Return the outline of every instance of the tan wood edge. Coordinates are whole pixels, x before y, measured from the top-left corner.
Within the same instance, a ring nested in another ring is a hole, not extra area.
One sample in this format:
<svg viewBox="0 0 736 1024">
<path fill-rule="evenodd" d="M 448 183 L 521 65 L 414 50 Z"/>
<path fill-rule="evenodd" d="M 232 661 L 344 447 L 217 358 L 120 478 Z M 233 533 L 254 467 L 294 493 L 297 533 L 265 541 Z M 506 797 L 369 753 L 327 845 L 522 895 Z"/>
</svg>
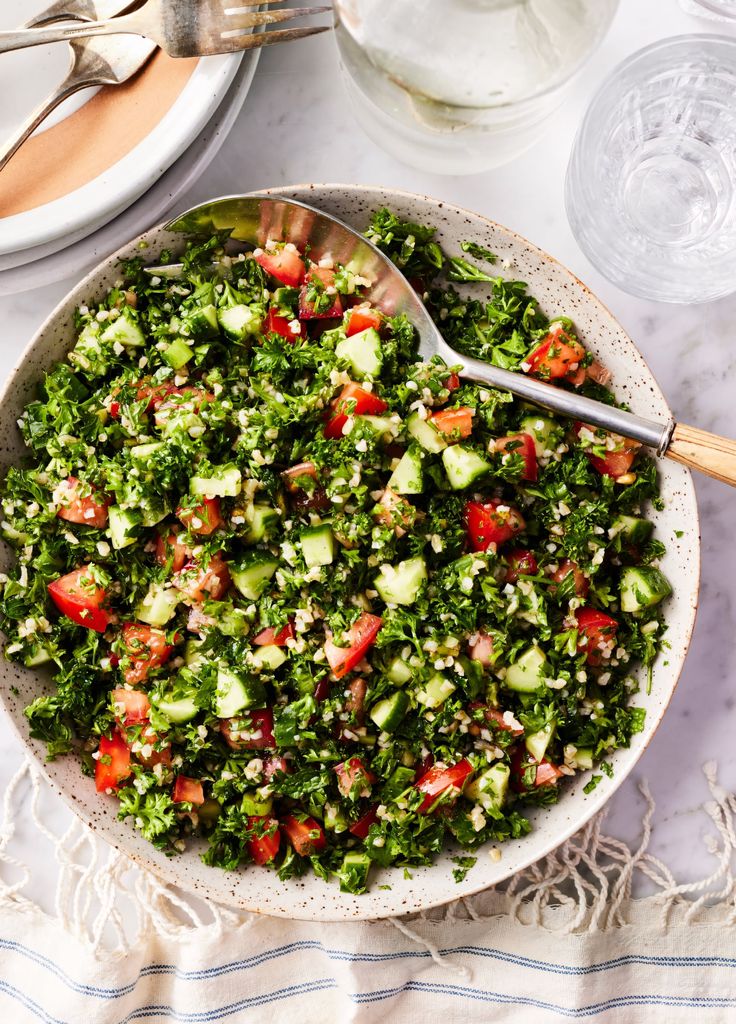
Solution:
<svg viewBox="0 0 736 1024">
<path fill-rule="evenodd" d="M 677 424 L 665 456 L 728 484 L 736 486 L 736 440 L 726 438 L 683 424 Z"/>
</svg>

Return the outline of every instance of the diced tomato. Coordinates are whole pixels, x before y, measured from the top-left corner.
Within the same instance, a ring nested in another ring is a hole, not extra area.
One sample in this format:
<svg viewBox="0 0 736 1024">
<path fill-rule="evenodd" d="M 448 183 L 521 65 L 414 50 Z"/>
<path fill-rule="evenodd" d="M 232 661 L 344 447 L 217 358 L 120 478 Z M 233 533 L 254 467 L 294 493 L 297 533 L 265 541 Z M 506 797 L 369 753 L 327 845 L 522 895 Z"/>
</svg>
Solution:
<svg viewBox="0 0 736 1024">
<path fill-rule="evenodd" d="M 317 469 L 313 462 L 304 462 L 295 465 L 282 472 L 281 476 L 288 491 L 293 494 L 298 492 L 304 489 L 303 484 L 308 482 L 305 477 L 317 481 Z"/>
<path fill-rule="evenodd" d="M 477 661 L 486 668 L 492 665 L 498 656 L 494 649 L 494 641 L 492 636 L 482 631 L 478 631 L 476 640 L 469 647 L 469 651 L 471 659 Z"/>
<path fill-rule="evenodd" d="M 116 720 L 123 726 L 134 726 L 148 721 L 151 706 L 147 694 L 139 690 L 130 690 L 123 688 L 112 689 L 111 696 L 112 702 L 115 707 Z"/>
<path fill-rule="evenodd" d="M 387 486 L 374 510 L 375 517 L 385 525 L 393 528 L 397 538 L 406 535 L 406 528 L 411 524 L 415 508 L 407 500 L 395 493 L 392 489 Z"/>
<path fill-rule="evenodd" d="M 477 551 L 485 551 L 492 545 L 501 545 L 525 529 L 526 523 L 516 507 L 510 506 L 500 499 L 492 499 L 483 503 L 468 501 L 465 507 L 465 516 L 468 535 L 472 550 Z"/>
<path fill-rule="evenodd" d="M 505 581 L 509 583 L 515 583 L 521 575 L 535 575 L 538 571 L 538 563 L 533 553 L 525 549 L 519 548 L 508 553 L 506 557 L 508 565 L 505 577 Z"/>
<path fill-rule="evenodd" d="M 120 419 L 120 404 L 117 400 L 110 401 L 109 409 L 109 413 L 112 419 Z"/>
<path fill-rule="evenodd" d="M 603 612 L 589 607 L 583 607 L 576 610 L 575 617 L 579 636 L 578 645 L 578 652 L 587 651 L 587 663 L 593 666 L 599 666 L 605 657 L 609 658 L 616 644 L 616 634 L 619 624 L 615 619 Z"/>
<path fill-rule="evenodd" d="M 522 479 L 533 482 L 537 480 L 538 474 L 538 468 L 534 438 L 529 433 L 519 433 L 497 439 L 495 443 L 496 450 L 506 453 L 517 452 L 522 456 L 524 467 Z"/>
<path fill-rule="evenodd" d="M 299 318 L 303 320 L 336 318 L 342 316 L 343 310 L 341 296 L 334 290 L 335 274 L 334 270 L 312 265 L 304 282 L 301 287 L 299 297 Z M 315 302 L 310 301 L 309 295 L 310 291 L 315 285 L 319 290 L 320 300 L 324 291 L 328 292 L 328 298 L 332 300 L 329 307 L 319 312 Z"/>
<path fill-rule="evenodd" d="M 302 326 L 297 319 L 279 315 L 274 308 L 270 308 L 261 326 L 261 331 L 265 334 L 274 333 L 290 341 L 294 341 L 298 338 L 302 336 Z M 291 327 L 292 323 L 296 327 L 293 331 Z"/>
<path fill-rule="evenodd" d="M 350 415 L 379 415 L 388 408 L 387 403 L 371 392 L 367 391 L 354 382 L 350 382 L 344 386 L 342 391 L 338 397 L 332 404 L 333 414 L 326 424 L 324 430 L 325 437 L 332 439 L 338 439 L 342 437 L 342 431 Z"/>
<path fill-rule="evenodd" d="M 169 768 L 172 763 L 171 746 L 149 726 L 144 726 L 139 737 L 139 741 L 143 746 L 152 748 L 150 753 L 143 753 L 142 749 L 136 753 L 141 763 L 150 768 L 159 763 Z"/>
<path fill-rule="evenodd" d="M 61 613 L 77 624 L 101 633 L 105 631 L 113 616 L 104 606 L 107 597 L 106 591 L 95 582 L 91 568 L 88 564 L 48 584 L 48 592 Z"/>
<path fill-rule="evenodd" d="M 263 763 L 263 773 L 265 781 L 268 782 L 278 773 L 289 774 L 290 772 L 289 762 L 283 757 L 274 755 L 265 759 Z"/>
<path fill-rule="evenodd" d="M 297 248 L 291 243 L 279 243 L 276 247 L 268 250 L 256 249 L 253 254 L 256 261 L 266 272 L 270 274 L 283 284 L 290 287 L 296 287 L 300 285 L 305 277 L 306 269 L 305 264 Z"/>
<path fill-rule="evenodd" d="M 346 315 L 345 332 L 347 337 L 355 335 L 369 329 L 379 330 L 383 321 L 383 315 L 377 310 L 367 305 L 360 305 L 349 310 Z"/>
<path fill-rule="evenodd" d="M 575 422 L 574 433 L 579 436 L 581 431 L 585 429 L 595 434 L 596 441 L 600 441 L 601 445 L 607 445 L 607 438 L 614 437 L 615 447 L 610 449 L 606 448 L 605 457 L 596 456 L 591 450 L 585 452 L 592 466 L 602 475 L 609 476 L 615 480 L 629 472 L 637 452 L 641 445 L 636 441 L 607 433 L 585 423 Z"/>
<path fill-rule="evenodd" d="M 565 559 L 560 563 L 558 567 L 550 577 L 553 582 L 560 583 L 571 573 L 574 575 L 574 588 L 576 596 L 581 598 L 585 598 L 589 592 L 590 584 L 589 580 L 577 564 L 573 560 Z"/>
<path fill-rule="evenodd" d="M 353 669 L 363 658 L 373 644 L 382 625 L 381 618 L 370 613 L 363 612 L 348 631 L 346 646 L 340 647 L 333 642 L 332 635 L 328 633 L 324 646 L 325 654 L 329 665 L 336 678 L 341 678 Z"/>
<path fill-rule="evenodd" d="M 102 496 L 94 497 L 94 487 L 92 493 L 84 496 L 80 493 L 84 486 L 78 478 L 70 476 L 58 486 L 56 494 L 61 500 L 61 506 L 57 511 L 57 517 L 69 522 L 101 529 L 107 525 L 108 519 L 108 510 L 111 500 Z"/>
<path fill-rule="evenodd" d="M 231 585 L 231 579 L 227 564 L 219 553 L 212 556 L 206 567 L 200 565 L 195 561 L 189 562 L 178 572 L 174 574 L 173 585 L 178 589 L 191 601 L 200 602 L 206 599 L 220 600 Z"/>
<path fill-rule="evenodd" d="M 294 639 L 296 635 L 293 622 L 290 620 L 284 627 L 277 632 L 274 628 L 268 627 L 261 631 L 253 638 L 252 643 L 257 646 L 269 646 L 284 647 L 289 639 Z"/>
<path fill-rule="evenodd" d="M 524 360 L 529 366 L 529 372 L 545 380 L 551 380 L 562 379 L 575 374 L 579 368 L 579 364 L 585 357 L 586 351 L 582 344 L 568 335 L 560 325 L 556 325 L 534 351 Z"/>
<path fill-rule="evenodd" d="M 201 781 L 197 780 L 181 775 L 177 775 L 174 782 L 172 797 L 174 803 L 188 802 L 194 805 L 201 805 L 204 801 L 204 793 Z"/>
<path fill-rule="evenodd" d="M 330 682 L 329 678 L 325 676 L 320 679 L 317 683 L 314 690 L 314 698 L 317 703 L 320 703 L 328 698 L 330 694 Z"/>
<path fill-rule="evenodd" d="M 459 389 L 461 383 L 460 378 L 456 373 L 451 373 L 445 382 L 445 388 L 451 392 Z"/>
<path fill-rule="evenodd" d="M 307 857 L 325 850 L 326 845 L 326 838 L 323 828 L 314 818 L 306 817 L 303 821 L 293 815 L 289 815 L 281 820 L 281 825 L 289 841 L 298 855 Z"/>
<path fill-rule="evenodd" d="M 150 671 L 163 665 L 170 658 L 174 647 L 166 641 L 165 631 L 147 625 L 135 623 L 125 623 L 122 630 L 125 653 L 130 662 L 123 674 L 126 682 L 131 685 L 135 685 L 146 679 Z"/>
<path fill-rule="evenodd" d="M 203 498 L 200 504 L 185 508 L 179 507 L 176 514 L 184 526 L 196 534 L 203 536 L 209 536 L 224 523 L 221 513 L 219 497 Z"/>
<path fill-rule="evenodd" d="M 482 711 L 485 721 L 492 724 L 497 728 L 505 732 L 509 732 L 518 737 L 523 734 L 524 730 L 522 726 L 518 723 L 514 725 L 506 721 L 504 717 L 505 712 L 497 708 L 490 707 L 480 702 L 472 702 L 469 707 L 471 711 Z M 469 730 L 473 735 L 477 735 L 480 730 L 479 723 L 475 722 L 469 726 Z"/>
<path fill-rule="evenodd" d="M 466 783 L 474 770 L 472 765 L 466 758 L 449 767 L 435 764 L 415 783 L 415 787 L 425 795 L 423 800 L 418 809 L 420 813 L 425 813 L 431 809 L 440 796 L 450 791 L 455 791 L 450 799 L 453 800 L 460 795 Z"/>
<path fill-rule="evenodd" d="M 348 830 L 351 834 L 360 839 L 365 839 L 371 826 L 377 819 L 377 804 L 364 814 L 351 825 L 349 826 Z"/>
<path fill-rule="evenodd" d="M 171 568 L 174 573 L 182 569 L 191 553 L 189 548 L 178 539 L 178 528 L 173 528 L 166 534 L 159 534 L 157 538 L 155 557 L 158 564 L 164 566 L 171 561 Z"/>
<path fill-rule="evenodd" d="M 237 717 L 221 720 L 220 725 L 220 730 L 227 744 L 233 749 L 271 749 L 276 747 L 273 731 L 274 720 L 272 708 L 266 708 L 253 711 L 240 713 Z"/>
<path fill-rule="evenodd" d="M 511 784 L 514 791 L 518 793 L 528 792 L 529 787 L 524 780 L 524 774 L 535 765 L 535 769 L 533 786 L 537 788 L 556 783 L 563 775 L 559 768 L 546 758 L 537 764 L 532 757 L 520 746 L 511 754 Z"/>
<path fill-rule="evenodd" d="M 131 759 L 129 747 L 121 733 L 115 729 L 111 737 L 101 736 L 98 751 L 99 756 L 95 762 L 95 782 L 97 791 L 103 793 L 111 789 L 115 789 L 131 775 Z"/>
<path fill-rule="evenodd" d="M 357 757 L 353 757 L 334 766 L 334 770 L 337 776 L 338 788 L 344 797 L 364 797 L 369 795 L 371 787 L 377 780 L 376 776 L 366 767 L 361 759 Z"/>
<path fill-rule="evenodd" d="M 248 816 L 248 827 L 255 829 L 256 834 L 247 840 L 248 850 L 255 864 L 261 866 L 267 864 L 275 858 L 280 848 L 281 834 L 276 819 L 269 816 Z"/>
<path fill-rule="evenodd" d="M 473 420 L 473 413 L 470 408 L 461 406 L 436 412 L 431 415 L 430 421 L 439 432 L 452 440 L 460 440 L 468 437 L 472 434 Z"/>
<path fill-rule="evenodd" d="M 586 376 L 602 386 L 607 386 L 611 379 L 612 373 L 602 364 L 598 360 L 594 360 L 586 369 Z"/>
</svg>

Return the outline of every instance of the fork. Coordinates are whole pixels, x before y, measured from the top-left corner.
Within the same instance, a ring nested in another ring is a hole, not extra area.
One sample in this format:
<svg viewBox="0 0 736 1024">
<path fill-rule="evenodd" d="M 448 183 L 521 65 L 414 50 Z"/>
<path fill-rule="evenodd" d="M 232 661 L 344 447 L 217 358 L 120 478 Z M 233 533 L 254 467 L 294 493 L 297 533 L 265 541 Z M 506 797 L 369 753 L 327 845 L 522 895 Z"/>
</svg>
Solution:
<svg viewBox="0 0 736 1024">
<path fill-rule="evenodd" d="M 30 46 L 106 35 L 127 34 L 142 36 L 153 41 L 173 57 L 201 56 L 256 48 L 305 37 L 329 30 L 332 26 L 315 26 L 299 29 L 280 30 L 254 35 L 247 34 L 253 27 L 287 21 L 299 17 L 330 11 L 330 7 L 295 8 L 260 12 L 249 9 L 279 0 L 189 0 L 185 3 L 168 0 L 148 0 L 143 5 L 128 15 L 103 21 L 0 32 L 0 53 Z M 237 2 L 237 7 L 227 6 Z"/>
<path fill-rule="evenodd" d="M 71 69 L 59 87 L 35 109 L 13 134 L 0 145 L 0 172 L 41 123 L 66 99 L 77 92 L 94 86 L 123 84 L 144 66 L 156 50 L 156 44 L 144 38 L 117 38 L 78 40 L 71 43 Z M 88 0 L 61 0 L 34 18 L 33 23 L 37 25 L 61 18 L 112 17 L 130 7 L 130 0 L 97 0 L 93 3 Z"/>
</svg>

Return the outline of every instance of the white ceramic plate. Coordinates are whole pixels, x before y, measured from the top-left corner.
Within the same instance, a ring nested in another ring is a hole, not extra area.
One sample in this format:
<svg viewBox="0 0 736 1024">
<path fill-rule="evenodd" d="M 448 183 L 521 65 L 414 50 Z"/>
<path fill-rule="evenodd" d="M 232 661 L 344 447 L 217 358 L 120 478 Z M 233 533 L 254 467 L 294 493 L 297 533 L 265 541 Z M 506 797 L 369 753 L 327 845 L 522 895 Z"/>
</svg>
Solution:
<svg viewBox="0 0 736 1024">
<path fill-rule="evenodd" d="M 370 919 L 419 911 L 475 892 L 502 881 L 548 853 L 585 824 L 600 809 L 631 770 L 654 733 L 670 701 L 685 658 L 695 617 L 699 582 L 699 530 L 694 488 L 688 471 L 672 462 L 661 462 L 661 479 L 665 510 L 652 513 L 658 535 L 668 547 L 662 566 L 675 590 L 666 607 L 669 651 L 655 664 L 650 694 L 643 688 L 636 701 L 647 710 L 645 729 L 633 738 L 632 747 L 613 755 L 614 778 L 605 777 L 592 793 L 584 794 L 585 774 L 571 782 L 555 807 L 530 814 L 535 828 L 527 838 L 504 844 L 502 860 L 495 862 L 481 850 L 477 862 L 460 885 L 454 882 L 449 850 L 431 867 L 413 869 L 409 879 L 398 869 L 374 874 L 370 893 L 360 896 L 347 894 L 313 876 L 281 883 L 273 872 L 251 868 L 228 874 L 203 866 L 194 848 L 174 859 L 167 858 L 116 819 L 117 800 L 98 796 L 92 780 L 82 777 L 75 757 L 66 757 L 46 765 L 44 744 L 30 739 L 22 708 L 46 686 L 44 674 L 7 663 L 0 666 L 1 697 L 8 717 L 61 795 L 101 836 L 163 879 L 203 896 L 252 911 L 293 918 L 320 920 Z M 607 309 L 564 267 L 519 236 L 473 213 L 422 196 L 362 186 L 320 185 L 275 189 L 272 193 L 316 205 L 362 230 L 371 211 L 385 204 L 405 219 L 438 226 L 438 240 L 450 251 L 459 251 L 459 243 L 469 238 L 484 244 L 512 265 L 501 274 L 526 281 L 547 315 L 571 315 L 582 339 L 613 373 L 616 394 L 640 414 L 666 418 L 670 411 L 642 356 Z M 0 436 L 7 438 L 0 459 L 5 466 L 16 463 L 25 452 L 15 422 L 45 369 L 63 357 L 73 343 L 72 312 L 81 301 L 102 295 L 118 275 L 117 257 L 112 257 L 90 274 L 59 306 L 31 342 L 0 400 Z M 152 258 L 160 245 L 180 247 L 181 239 L 156 228 L 145 235 Z M 117 255 L 126 256 L 140 253 L 135 239 Z M 377 888 L 383 882 L 391 885 L 390 891 Z"/>
<path fill-rule="evenodd" d="M 71 239 L 63 238 L 17 253 L 0 255 L 0 295 L 15 294 L 72 276 L 86 273 L 102 259 L 118 248 L 128 239 L 164 217 L 182 195 L 194 185 L 215 157 L 228 136 L 244 103 L 252 82 L 261 52 L 258 48 L 245 52 L 233 82 L 224 99 L 204 130 L 190 147 L 148 191 L 120 215 L 91 234 L 75 242 Z"/>
<path fill-rule="evenodd" d="M 33 137 L 0 175 L 0 254 L 14 253 L 60 239 L 80 239 L 118 215 L 155 183 L 198 136 L 227 93 L 243 56 L 237 53 L 204 58 L 197 61 L 174 61 L 159 52 L 136 81 L 116 90 L 103 90 L 98 96 L 89 91 L 65 103 L 37 137 Z M 0 116 L 0 134 L 4 135 L 50 92 L 65 74 L 69 48 L 59 44 L 6 54 L 0 65 L 0 95 L 4 95 Z M 5 0 L 0 9 L 0 29 L 16 27 L 46 6 L 45 0 Z M 150 118 L 150 128 L 142 139 L 135 127 Z M 51 174 L 59 176 L 52 188 L 48 179 Z M 107 161 L 106 152 L 116 155 Z"/>
</svg>

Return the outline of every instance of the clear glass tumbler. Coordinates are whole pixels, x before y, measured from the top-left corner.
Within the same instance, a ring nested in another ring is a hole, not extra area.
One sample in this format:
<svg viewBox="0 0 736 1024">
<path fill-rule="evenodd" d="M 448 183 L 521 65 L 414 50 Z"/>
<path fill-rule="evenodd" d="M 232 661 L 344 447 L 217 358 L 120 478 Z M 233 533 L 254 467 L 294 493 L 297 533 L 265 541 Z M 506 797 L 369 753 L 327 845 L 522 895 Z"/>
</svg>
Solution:
<svg viewBox="0 0 736 1024">
<path fill-rule="evenodd" d="M 538 138 L 550 114 L 564 98 L 564 85 L 604 37 L 619 0 L 334 0 L 338 21 L 336 35 L 346 85 L 357 118 L 373 141 L 399 159 L 423 170 L 452 174 L 473 173 L 504 163 L 522 152 Z"/>
<path fill-rule="evenodd" d="M 688 303 L 708 301 L 736 291 L 736 38 L 708 35 L 688 35 L 667 39 L 642 49 L 618 66 L 603 84 L 586 113 L 575 142 L 566 178 L 566 209 L 573 233 L 588 258 L 607 278 L 629 293 L 663 301 Z"/>
</svg>

